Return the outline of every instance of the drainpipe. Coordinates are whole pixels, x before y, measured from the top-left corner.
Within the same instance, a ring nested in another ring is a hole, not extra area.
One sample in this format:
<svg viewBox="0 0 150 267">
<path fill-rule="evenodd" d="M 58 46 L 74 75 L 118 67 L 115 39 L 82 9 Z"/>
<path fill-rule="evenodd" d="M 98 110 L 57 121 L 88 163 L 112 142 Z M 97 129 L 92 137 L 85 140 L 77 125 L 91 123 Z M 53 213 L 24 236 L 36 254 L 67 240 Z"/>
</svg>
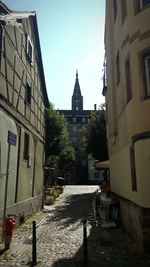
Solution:
<svg viewBox="0 0 150 267">
<path fill-rule="evenodd" d="M 36 152 L 37 144 L 37 140 L 38 139 L 34 138 L 34 156 L 33 169 L 33 174 L 32 187 L 32 197 L 34 197 L 34 189 L 35 179 L 35 175 L 36 161 Z"/>
</svg>

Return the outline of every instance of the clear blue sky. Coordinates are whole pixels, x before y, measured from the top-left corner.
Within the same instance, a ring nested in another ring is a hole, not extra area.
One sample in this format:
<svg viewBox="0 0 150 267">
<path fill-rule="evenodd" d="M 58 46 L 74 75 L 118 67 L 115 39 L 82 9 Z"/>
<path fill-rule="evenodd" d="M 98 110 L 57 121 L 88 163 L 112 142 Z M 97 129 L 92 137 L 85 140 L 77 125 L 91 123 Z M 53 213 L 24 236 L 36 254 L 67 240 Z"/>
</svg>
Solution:
<svg viewBox="0 0 150 267">
<path fill-rule="evenodd" d="M 93 109 L 95 102 L 99 107 L 100 103 L 104 103 L 104 98 L 102 95 L 102 83 L 104 52 L 104 28 L 105 6 L 105 0 L 3 0 L 12 10 L 29 11 L 37 11 L 37 17 L 40 40 L 44 70 L 47 89 L 49 100 L 54 103 L 55 108 L 64 109 L 71 109 L 71 101 L 75 80 L 76 69 L 78 69 L 79 77 L 79 81 L 84 103 L 84 109 Z"/>
</svg>

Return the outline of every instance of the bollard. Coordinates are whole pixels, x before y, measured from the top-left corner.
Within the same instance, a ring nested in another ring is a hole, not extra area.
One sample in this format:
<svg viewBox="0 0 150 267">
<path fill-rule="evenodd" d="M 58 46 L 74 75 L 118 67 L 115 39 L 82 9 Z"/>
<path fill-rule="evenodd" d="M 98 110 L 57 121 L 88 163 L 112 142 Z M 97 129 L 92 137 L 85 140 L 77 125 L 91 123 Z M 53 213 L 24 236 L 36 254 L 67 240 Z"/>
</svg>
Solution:
<svg viewBox="0 0 150 267">
<path fill-rule="evenodd" d="M 88 253 L 87 238 L 87 222 L 85 218 L 83 221 L 83 266 L 87 267 L 88 265 Z"/>
<path fill-rule="evenodd" d="M 36 246 L 36 223 L 34 220 L 32 223 L 33 228 L 32 229 L 32 266 L 35 266 L 37 263 Z"/>
<path fill-rule="evenodd" d="M 94 193 L 93 202 L 93 209 L 94 221 L 95 227 L 96 225 L 97 217 L 97 213 L 96 200 L 96 192 Z"/>
</svg>

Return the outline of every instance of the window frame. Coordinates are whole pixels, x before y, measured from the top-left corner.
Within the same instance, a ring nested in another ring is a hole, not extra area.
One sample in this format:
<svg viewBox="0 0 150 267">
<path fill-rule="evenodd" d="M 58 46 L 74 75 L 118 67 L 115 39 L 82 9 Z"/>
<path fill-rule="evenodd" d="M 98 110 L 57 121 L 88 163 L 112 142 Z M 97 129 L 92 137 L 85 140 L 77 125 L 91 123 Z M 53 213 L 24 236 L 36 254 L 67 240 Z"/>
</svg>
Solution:
<svg viewBox="0 0 150 267">
<path fill-rule="evenodd" d="M 139 52 L 138 57 L 139 55 L 139 75 L 141 82 L 141 92 L 140 97 L 141 101 L 145 100 L 150 98 L 150 84 L 148 87 L 147 83 L 148 85 L 148 73 L 146 70 L 145 61 L 145 59 L 150 57 L 150 47 L 149 47 Z M 147 76 L 146 73 L 146 71 L 147 72 Z"/>
</svg>

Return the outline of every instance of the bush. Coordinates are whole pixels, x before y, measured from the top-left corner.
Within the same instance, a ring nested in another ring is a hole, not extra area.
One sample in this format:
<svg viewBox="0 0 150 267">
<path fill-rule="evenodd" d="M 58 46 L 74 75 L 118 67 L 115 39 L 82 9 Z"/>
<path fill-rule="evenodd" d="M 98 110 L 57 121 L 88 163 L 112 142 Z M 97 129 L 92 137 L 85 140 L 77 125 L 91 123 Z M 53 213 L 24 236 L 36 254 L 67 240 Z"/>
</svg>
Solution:
<svg viewBox="0 0 150 267">
<path fill-rule="evenodd" d="M 45 187 L 44 194 L 44 204 L 47 205 L 52 205 L 57 197 L 59 197 L 60 194 L 63 193 L 63 187 L 61 186 L 54 186 L 56 187 L 46 188 Z"/>
</svg>

